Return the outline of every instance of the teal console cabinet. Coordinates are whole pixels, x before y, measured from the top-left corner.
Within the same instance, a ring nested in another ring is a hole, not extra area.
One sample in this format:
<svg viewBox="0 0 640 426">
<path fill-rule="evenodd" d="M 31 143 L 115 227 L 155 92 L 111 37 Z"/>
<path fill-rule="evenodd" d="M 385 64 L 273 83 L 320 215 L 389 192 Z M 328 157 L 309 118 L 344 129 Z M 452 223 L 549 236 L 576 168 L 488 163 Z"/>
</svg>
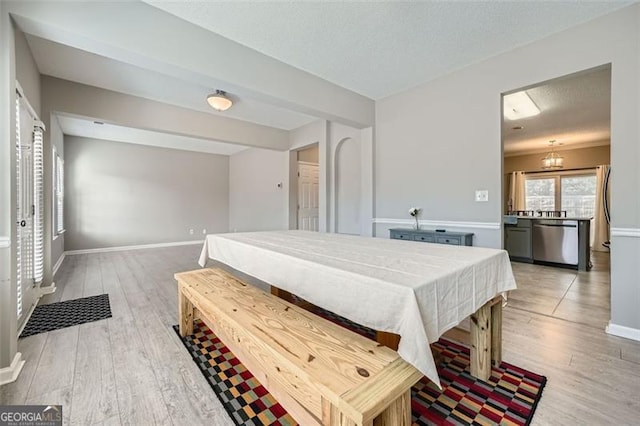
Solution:
<svg viewBox="0 0 640 426">
<path fill-rule="evenodd" d="M 473 233 L 456 232 L 448 231 L 443 232 L 432 230 L 418 230 L 406 228 L 393 228 L 389 230 L 391 239 L 398 239 L 416 241 L 443 244 L 455 245 L 472 246 Z"/>
</svg>

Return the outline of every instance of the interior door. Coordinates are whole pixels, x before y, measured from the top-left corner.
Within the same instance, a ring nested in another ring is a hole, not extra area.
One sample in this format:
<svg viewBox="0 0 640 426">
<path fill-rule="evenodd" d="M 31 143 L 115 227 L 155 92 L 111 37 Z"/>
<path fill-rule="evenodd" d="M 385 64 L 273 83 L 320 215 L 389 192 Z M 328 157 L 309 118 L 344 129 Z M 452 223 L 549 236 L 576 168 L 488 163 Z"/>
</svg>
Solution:
<svg viewBox="0 0 640 426">
<path fill-rule="evenodd" d="M 36 293 L 34 277 L 34 171 L 33 138 L 34 120 L 22 98 L 19 97 L 17 111 L 16 157 L 17 189 L 17 252 L 18 304 L 17 308 L 18 320 L 19 329 L 26 319 L 33 305 L 36 301 Z"/>
<path fill-rule="evenodd" d="M 319 231 L 319 168 L 318 164 L 302 162 L 298 162 L 298 229 L 302 230 Z"/>
</svg>

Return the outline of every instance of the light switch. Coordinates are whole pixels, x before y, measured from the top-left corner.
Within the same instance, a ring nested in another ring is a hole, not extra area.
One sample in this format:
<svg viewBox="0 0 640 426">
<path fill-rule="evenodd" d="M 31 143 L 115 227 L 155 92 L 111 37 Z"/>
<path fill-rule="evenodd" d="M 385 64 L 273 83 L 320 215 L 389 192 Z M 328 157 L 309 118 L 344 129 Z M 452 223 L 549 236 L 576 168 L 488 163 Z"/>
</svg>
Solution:
<svg viewBox="0 0 640 426">
<path fill-rule="evenodd" d="M 488 190 L 476 190 L 475 193 L 475 201 L 478 202 L 488 202 Z"/>
</svg>

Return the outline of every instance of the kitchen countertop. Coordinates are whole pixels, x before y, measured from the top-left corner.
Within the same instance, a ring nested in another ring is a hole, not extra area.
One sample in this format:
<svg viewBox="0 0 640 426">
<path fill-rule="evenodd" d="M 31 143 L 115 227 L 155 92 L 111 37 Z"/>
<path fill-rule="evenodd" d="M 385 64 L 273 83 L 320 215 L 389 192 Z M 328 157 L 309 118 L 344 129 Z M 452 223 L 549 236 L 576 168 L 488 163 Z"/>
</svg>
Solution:
<svg viewBox="0 0 640 426">
<path fill-rule="evenodd" d="M 588 221 L 594 219 L 591 217 L 557 217 L 535 216 L 522 216 L 508 215 L 504 215 L 504 224 L 516 224 L 518 219 L 519 220 L 567 220 L 584 221 Z"/>
</svg>

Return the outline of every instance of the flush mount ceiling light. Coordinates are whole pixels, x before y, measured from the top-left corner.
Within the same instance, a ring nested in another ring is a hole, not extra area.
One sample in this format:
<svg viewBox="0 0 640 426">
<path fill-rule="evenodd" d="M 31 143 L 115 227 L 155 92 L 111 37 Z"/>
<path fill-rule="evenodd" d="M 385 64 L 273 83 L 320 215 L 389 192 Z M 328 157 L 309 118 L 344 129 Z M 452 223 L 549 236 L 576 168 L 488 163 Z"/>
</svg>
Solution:
<svg viewBox="0 0 640 426">
<path fill-rule="evenodd" d="M 541 112 L 525 91 L 521 91 L 503 96 L 504 116 L 510 120 L 515 120 L 529 117 L 537 115 Z"/>
<path fill-rule="evenodd" d="M 212 108 L 218 111 L 224 111 L 228 109 L 232 106 L 233 102 L 227 95 L 225 91 L 220 90 L 216 90 L 216 92 L 207 96 L 207 101 Z"/>
<path fill-rule="evenodd" d="M 551 151 L 542 159 L 542 169 L 559 169 L 563 168 L 563 157 L 557 154 L 554 150 L 554 146 L 555 140 L 549 142 L 551 147 Z"/>
</svg>

